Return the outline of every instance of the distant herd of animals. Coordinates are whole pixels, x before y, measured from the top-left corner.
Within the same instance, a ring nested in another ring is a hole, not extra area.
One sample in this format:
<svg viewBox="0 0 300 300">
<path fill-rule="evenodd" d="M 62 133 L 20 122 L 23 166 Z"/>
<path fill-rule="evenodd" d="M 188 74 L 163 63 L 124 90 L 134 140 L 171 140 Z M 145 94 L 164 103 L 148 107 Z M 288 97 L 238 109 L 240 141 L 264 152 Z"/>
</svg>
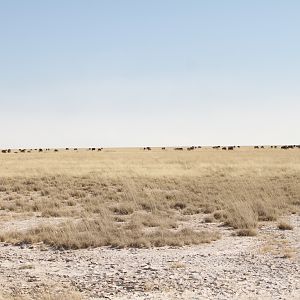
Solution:
<svg viewBox="0 0 300 300">
<path fill-rule="evenodd" d="M 290 149 L 299 148 L 300 150 L 300 145 L 287 145 L 279 146 L 275 145 L 277 146 L 253 146 L 254 149 L 263 149 L 267 148 L 276 149 L 278 148 L 283 149 Z M 215 149 L 229 150 L 233 150 L 236 148 L 240 148 L 240 146 L 213 146 L 210 148 Z M 189 151 L 203 148 L 200 146 L 192 146 L 190 147 L 185 148 L 183 147 L 178 147 L 174 148 L 174 150 L 181 151 L 185 150 Z M 151 147 L 145 147 L 142 149 L 147 150 L 151 150 Z M 166 151 L 166 147 L 162 147 L 161 149 Z"/>
<path fill-rule="evenodd" d="M 44 149 L 40 148 L 38 149 L 19 149 L 15 150 L 9 149 L 3 149 L 2 148 L 1 153 L 22 153 L 41 152 L 50 152 L 48 151 L 58 152 L 63 149 L 52 149 L 48 148 Z M 279 146 L 275 145 L 273 146 L 253 146 L 254 149 L 264 149 L 268 148 L 275 149 L 285 149 L 283 150 L 299 148 L 300 150 L 300 145 L 285 145 Z M 189 147 L 178 147 L 172 148 L 176 151 L 181 151 L 185 150 L 190 151 L 203 148 L 201 147 L 203 146 L 193 146 Z M 240 148 L 240 146 L 213 146 L 210 148 L 218 150 L 220 149 L 223 150 L 233 150 L 236 148 Z M 85 150 L 90 151 L 101 151 L 105 148 L 88 148 Z M 62 150 L 71 151 L 78 151 L 78 148 L 66 148 Z M 153 149 L 150 147 L 145 147 L 141 149 L 146 151 L 150 151 Z M 165 150 L 168 148 L 166 147 L 161 147 L 161 150 Z"/>
<path fill-rule="evenodd" d="M 59 149 L 52 149 L 48 148 L 44 149 L 40 148 L 38 149 L 19 149 L 15 150 L 9 149 L 5 149 L 1 150 L 1 153 L 23 153 L 40 152 L 48 152 L 52 151 L 55 152 L 59 152 Z M 101 151 L 104 149 L 102 148 L 89 148 L 86 150 L 91 151 Z M 63 150 L 69 151 L 73 150 L 74 151 L 78 151 L 78 148 L 66 148 Z M 61 148 L 60 150 L 62 150 Z"/>
</svg>

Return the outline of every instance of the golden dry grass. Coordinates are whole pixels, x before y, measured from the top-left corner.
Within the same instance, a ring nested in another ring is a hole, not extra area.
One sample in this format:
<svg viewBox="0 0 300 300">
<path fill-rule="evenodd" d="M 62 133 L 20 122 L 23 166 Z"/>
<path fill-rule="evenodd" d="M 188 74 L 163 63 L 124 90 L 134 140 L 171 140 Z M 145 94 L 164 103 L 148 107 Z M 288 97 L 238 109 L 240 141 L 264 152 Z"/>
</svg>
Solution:
<svg viewBox="0 0 300 300">
<path fill-rule="evenodd" d="M 55 247 L 72 248 L 93 247 L 107 245 L 122 247 L 144 247 L 170 245 L 182 245 L 208 242 L 219 237 L 216 233 L 196 230 L 190 227 L 179 228 L 180 220 L 195 214 L 209 214 L 205 221 L 216 221 L 238 230 L 238 235 L 253 235 L 259 221 L 275 221 L 279 215 L 299 212 L 300 202 L 300 149 L 288 150 L 270 149 L 254 150 L 246 147 L 233 151 L 221 151 L 209 149 L 200 149 L 193 151 L 155 150 L 146 152 L 139 149 L 106 149 L 101 152 L 90 152 L 83 150 L 76 152 L 67 151 L 40 153 L 10 154 L 0 154 L 0 208 L 2 221 L 10 219 L 46 217 L 50 219 L 61 218 L 66 220 L 59 225 L 32 228 L 24 232 L 6 230 L 0 234 L 1 241 L 20 242 L 44 242 Z"/>
<path fill-rule="evenodd" d="M 279 221 L 278 228 L 278 229 L 283 230 L 293 230 L 293 226 L 287 222 L 283 221 L 281 221 L 280 223 Z"/>
</svg>

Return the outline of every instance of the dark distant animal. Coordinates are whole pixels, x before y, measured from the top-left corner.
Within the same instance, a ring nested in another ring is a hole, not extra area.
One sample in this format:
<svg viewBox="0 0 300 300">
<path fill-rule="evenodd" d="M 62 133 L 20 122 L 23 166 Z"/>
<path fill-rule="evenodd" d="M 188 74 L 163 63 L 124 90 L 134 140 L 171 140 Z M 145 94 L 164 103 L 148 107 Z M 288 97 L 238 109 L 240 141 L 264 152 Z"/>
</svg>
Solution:
<svg viewBox="0 0 300 300">
<path fill-rule="evenodd" d="M 42 152 L 43 152 L 43 149 L 40 149 L 37 151 Z"/>
<path fill-rule="evenodd" d="M 102 151 L 102 148 L 99 148 L 96 150 L 101 151 Z"/>
<path fill-rule="evenodd" d="M 214 146 L 211 148 L 216 149 L 220 149 L 222 147 L 218 146 Z"/>
<path fill-rule="evenodd" d="M 58 152 L 58 149 L 54 149 L 54 152 Z"/>
<path fill-rule="evenodd" d="M 254 146 L 254 149 L 259 149 L 259 146 Z"/>
<path fill-rule="evenodd" d="M 74 151 L 77 151 L 79 149 L 75 148 L 74 147 Z"/>
<path fill-rule="evenodd" d="M 64 149 L 67 150 L 69 150 L 69 148 Z"/>
<path fill-rule="evenodd" d="M 193 146 L 189 147 L 188 146 L 187 150 L 190 151 L 195 149 L 195 147 Z"/>
<path fill-rule="evenodd" d="M 163 150 L 166 150 L 166 148 L 164 147 L 160 148 Z"/>
<path fill-rule="evenodd" d="M 264 146 L 259 147 L 262 149 L 264 149 Z"/>
<path fill-rule="evenodd" d="M 234 150 L 234 146 L 230 146 L 229 145 L 228 150 Z"/>
<path fill-rule="evenodd" d="M 179 151 L 177 150 L 181 151 L 184 149 L 181 147 L 177 147 L 173 149 L 175 150 Z"/>
<path fill-rule="evenodd" d="M 21 154 L 22 153 L 25 153 L 25 149 L 20 149 Z"/>
<path fill-rule="evenodd" d="M 227 150 L 227 148 L 226 147 L 222 147 L 222 150 Z"/>
<path fill-rule="evenodd" d="M 201 149 L 203 147 L 199 146 L 198 145 L 198 149 Z"/>
<path fill-rule="evenodd" d="M 7 153 L 7 150 L 3 150 L 0 152 L 4 153 Z"/>
<path fill-rule="evenodd" d="M 240 148 L 240 146 L 236 146 L 239 148 Z"/>
<path fill-rule="evenodd" d="M 280 149 L 285 149 L 285 150 L 289 149 L 293 149 L 296 147 L 293 145 L 285 145 L 280 147 L 282 148 Z"/>
<path fill-rule="evenodd" d="M 7 149 L 7 153 L 11 153 L 11 149 Z"/>
<path fill-rule="evenodd" d="M 95 151 L 97 149 L 95 148 L 91 148 L 92 151 Z"/>
</svg>

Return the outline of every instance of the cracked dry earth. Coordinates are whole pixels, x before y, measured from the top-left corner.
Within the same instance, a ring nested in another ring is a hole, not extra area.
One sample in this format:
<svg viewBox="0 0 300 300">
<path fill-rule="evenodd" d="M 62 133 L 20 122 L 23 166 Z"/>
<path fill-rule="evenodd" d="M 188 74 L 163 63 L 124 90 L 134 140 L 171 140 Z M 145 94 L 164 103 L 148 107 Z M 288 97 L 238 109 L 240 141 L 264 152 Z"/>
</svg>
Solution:
<svg viewBox="0 0 300 300">
<path fill-rule="evenodd" d="M 1 292 L 10 294 L 14 293 L 32 296 L 43 290 L 50 290 L 55 293 L 70 289 L 80 291 L 84 299 L 236 299 L 300 299 L 300 216 L 293 215 L 288 218 L 294 229 L 287 231 L 281 231 L 277 229 L 277 223 L 265 223 L 261 225 L 257 237 L 238 237 L 232 236 L 232 231 L 216 224 L 202 224 L 201 226 L 219 230 L 222 235 L 221 239 L 212 243 L 180 248 L 169 247 L 150 249 L 120 249 L 102 248 L 68 251 L 57 251 L 40 245 L 26 246 L 13 246 L 5 243 L 0 244 L 0 280 Z M 194 222 L 197 227 L 196 216 Z"/>
</svg>

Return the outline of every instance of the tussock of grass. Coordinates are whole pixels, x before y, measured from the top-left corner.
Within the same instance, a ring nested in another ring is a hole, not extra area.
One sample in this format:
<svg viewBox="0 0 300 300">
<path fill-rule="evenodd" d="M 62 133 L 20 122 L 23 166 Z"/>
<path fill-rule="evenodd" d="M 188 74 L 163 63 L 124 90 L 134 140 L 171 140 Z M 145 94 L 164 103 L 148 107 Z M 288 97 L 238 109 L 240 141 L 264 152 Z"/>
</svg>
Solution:
<svg viewBox="0 0 300 300">
<path fill-rule="evenodd" d="M 257 231 L 255 229 L 249 228 L 251 229 L 239 229 L 236 233 L 237 236 L 255 236 L 257 235 Z"/>
<path fill-rule="evenodd" d="M 293 226 L 290 224 L 286 222 L 282 221 L 278 224 L 278 229 L 283 230 L 293 230 Z"/>
<path fill-rule="evenodd" d="M 213 217 L 217 220 L 223 221 L 224 222 L 227 218 L 227 213 L 224 211 L 216 211 L 213 213 Z"/>
<path fill-rule="evenodd" d="M 211 216 L 206 216 L 203 221 L 205 222 L 203 223 L 212 223 L 214 220 L 215 219 Z"/>
<path fill-rule="evenodd" d="M 258 216 L 256 212 L 254 211 L 251 203 L 238 201 L 240 202 L 238 202 L 232 203 L 228 205 L 228 216 L 226 222 L 225 220 L 225 225 L 230 226 L 236 229 L 251 229 L 256 227 L 257 225 L 258 220 Z"/>
<path fill-rule="evenodd" d="M 133 204 L 131 203 L 121 203 L 111 208 L 111 209 L 115 214 L 122 215 L 127 215 L 132 214 L 135 210 L 135 208 Z"/>
<path fill-rule="evenodd" d="M 207 243 L 219 238 L 218 234 L 204 231 L 199 232 L 188 229 L 182 229 L 178 231 L 163 229 L 157 229 L 150 233 L 144 232 L 139 224 L 130 224 L 129 226 L 121 228 L 116 226 L 108 220 L 84 220 L 78 223 L 66 223 L 58 227 L 54 227 L 46 226 L 31 230 L 25 234 L 21 234 L 17 232 L 8 233 L 0 237 L 0 241 L 6 241 L 14 243 L 33 243 L 42 242 L 53 247 L 61 249 L 78 249 L 92 247 L 108 246 L 119 247 L 130 247 L 145 248 L 155 246 L 155 247 L 170 246 L 180 246 L 194 244 Z"/>
</svg>

